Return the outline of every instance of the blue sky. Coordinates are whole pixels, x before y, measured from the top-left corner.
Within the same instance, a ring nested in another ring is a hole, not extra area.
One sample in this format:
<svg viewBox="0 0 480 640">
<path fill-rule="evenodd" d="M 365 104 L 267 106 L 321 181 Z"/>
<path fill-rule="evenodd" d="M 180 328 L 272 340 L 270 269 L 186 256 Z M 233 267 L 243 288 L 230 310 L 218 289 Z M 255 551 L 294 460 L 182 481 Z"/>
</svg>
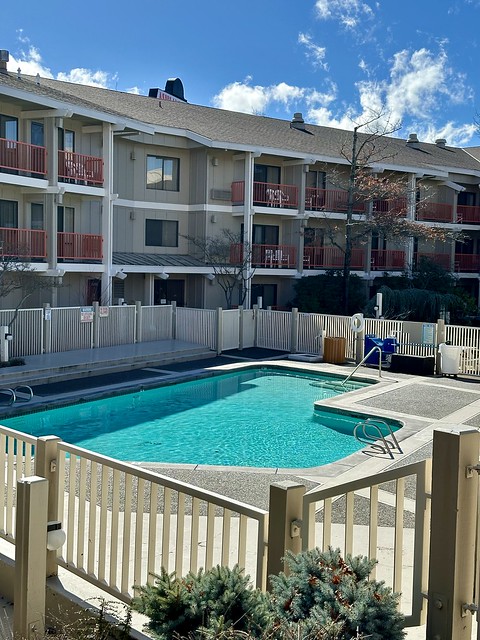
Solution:
<svg viewBox="0 0 480 640">
<path fill-rule="evenodd" d="M 480 145 L 474 122 L 480 110 L 479 40 L 480 0 L 257 0 L 205 0 L 176 0 L 138 0 L 134 3 L 84 0 L 80 5 L 51 0 L 45 4 L 22 0 L 22 10 L 3 11 L 0 26 L 0 47 L 10 51 L 9 70 L 67 80 L 146 94 L 151 87 L 163 88 L 168 77 L 181 77 L 188 102 L 289 119 L 299 110 L 307 122 L 349 128 L 372 113 L 372 109 L 403 127 L 396 135 L 418 134 L 421 140 L 430 141 L 443 136 L 450 145 Z"/>
</svg>

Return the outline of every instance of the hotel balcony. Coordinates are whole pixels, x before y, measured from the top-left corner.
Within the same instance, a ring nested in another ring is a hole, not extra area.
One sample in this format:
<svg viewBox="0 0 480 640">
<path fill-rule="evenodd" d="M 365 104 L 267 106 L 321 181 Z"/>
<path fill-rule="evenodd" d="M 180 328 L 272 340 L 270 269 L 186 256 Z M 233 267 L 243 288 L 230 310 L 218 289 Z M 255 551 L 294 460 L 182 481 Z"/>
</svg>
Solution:
<svg viewBox="0 0 480 640">
<path fill-rule="evenodd" d="M 104 181 L 103 172 L 103 162 L 102 158 L 80 154 L 68 151 L 58 151 L 58 176 L 60 181 L 68 182 L 78 184 L 96 186 L 102 186 Z"/>
<path fill-rule="evenodd" d="M 453 214 L 454 210 L 452 204 L 439 203 L 427 201 L 417 205 L 417 210 L 416 217 L 418 221 L 428 221 L 442 223 L 453 223 Z"/>
<path fill-rule="evenodd" d="M 414 255 L 414 267 L 418 267 L 420 260 L 424 258 L 442 267 L 447 270 L 450 270 L 451 266 L 451 258 L 450 254 L 445 253 L 433 254 L 435 253 L 417 252 Z"/>
<path fill-rule="evenodd" d="M 46 174 L 46 149 L 43 147 L 7 139 L 0 139 L 0 171 L 36 177 L 44 177 Z"/>
<path fill-rule="evenodd" d="M 464 224 L 480 224 L 480 206 L 457 205 L 457 222 Z"/>
<path fill-rule="evenodd" d="M 474 254 L 455 254 L 454 268 L 455 272 L 459 273 L 463 272 L 468 273 L 480 273 L 480 255 Z"/>
<path fill-rule="evenodd" d="M 28 261 L 33 260 L 42 260 L 46 259 L 46 233 L 42 230 L 38 230 L 11 228 L 0 228 L 0 253 L 2 260 L 14 258 L 15 259 Z"/>
<path fill-rule="evenodd" d="M 344 252 L 339 248 L 331 246 L 326 247 L 320 246 L 309 246 L 304 248 L 304 252 L 303 263 L 304 269 L 342 269 L 344 265 Z M 351 257 L 351 269 L 358 270 L 365 270 L 366 262 L 366 254 L 365 249 L 353 249 Z"/>
<path fill-rule="evenodd" d="M 394 271 L 403 270 L 405 267 L 405 261 L 406 255 L 404 250 L 371 250 L 371 269 L 375 271 L 377 270 Z"/>
<path fill-rule="evenodd" d="M 296 268 L 296 258 L 297 252 L 295 247 L 290 245 L 274 245 L 252 244 L 251 261 L 253 267 L 262 268 Z M 243 262 L 243 244 L 232 244 L 230 248 L 230 262 L 235 265 Z"/>
<path fill-rule="evenodd" d="M 253 182 L 253 204 L 257 206 L 262 206 L 276 208 L 298 209 L 298 188 L 293 185 L 277 184 L 271 183 Z M 245 201 L 245 181 L 232 182 L 232 205 L 243 205 Z"/>
<path fill-rule="evenodd" d="M 60 232 L 57 235 L 57 259 L 64 261 L 101 262 L 103 255 L 103 250 L 102 245 L 103 241 L 101 235 Z"/>
<path fill-rule="evenodd" d="M 306 188 L 305 196 L 305 209 L 309 211 L 323 211 L 345 213 L 347 209 L 348 201 L 348 192 L 344 190 L 336 190 L 312 188 Z M 354 202 L 353 209 L 354 213 L 365 213 L 366 207 L 365 202 Z"/>
</svg>

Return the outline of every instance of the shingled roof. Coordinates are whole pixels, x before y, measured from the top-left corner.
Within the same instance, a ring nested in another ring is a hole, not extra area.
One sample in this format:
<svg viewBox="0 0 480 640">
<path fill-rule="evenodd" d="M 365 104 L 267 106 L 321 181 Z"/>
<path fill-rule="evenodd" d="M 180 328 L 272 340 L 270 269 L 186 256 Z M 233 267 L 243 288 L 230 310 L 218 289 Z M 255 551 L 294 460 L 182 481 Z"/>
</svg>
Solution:
<svg viewBox="0 0 480 640">
<path fill-rule="evenodd" d="M 163 101 L 155 98 L 95 87 L 42 78 L 37 82 L 35 78 L 10 74 L 0 74 L 0 91 L 3 84 L 28 93 L 33 93 L 38 98 L 50 98 L 70 105 L 92 110 L 120 118 L 126 118 L 155 127 L 183 131 L 213 147 L 277 152 L 281 155 L 339 161 L 342 157 L 342 148 L 350 149 L 352 132 L 334 128 L 306 124 L 304 130 L 292 128 L 290 121 L 224 110 L 181 102 Z M 478 152 L 470 153 L 465 149 L 428 143 L 409 144 L 403 139 L 391 137 L 388 142 L 388 165 L 405 169 L 416 168 L 427 173 L 437 170 L 480 173 L 480 160 Z"/>
</svg>

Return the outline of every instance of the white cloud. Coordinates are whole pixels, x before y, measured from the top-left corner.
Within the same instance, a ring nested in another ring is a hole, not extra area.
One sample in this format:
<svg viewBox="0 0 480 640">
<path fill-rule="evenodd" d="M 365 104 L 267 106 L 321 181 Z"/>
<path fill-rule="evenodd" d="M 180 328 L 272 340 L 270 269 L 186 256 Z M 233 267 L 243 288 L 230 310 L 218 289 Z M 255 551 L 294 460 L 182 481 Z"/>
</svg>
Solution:
<svg viewBox="0 0 480 640">
<path fill-rule="evenodd" d="M 476 133 L 476 125 L 473 123 L 459 125 L 450 121 L 441 127 L 437 128 L 433 124 L 426 127 L 419 125 L 416 130 L 420 140 L 427 142 L 433 142 L 439 138 L 443 138 L 447 140 L 447 145 L 452 146 L 464 146 L 469 144 Z"/>
<path fill-rule="evenodd" d="M 264 113 L 267 107 L 276 103 L 280 104 L 284 107 L 288 107 L 290 103 L 303 98 L 305 94 L 306 90 L 302 88 L 289 85 L 283 82 L 276 85 L 266 86 L 256 85 L 254 86 L 250 85 L 251 77 L 247 77 L 244 82 L 235 82 L 228 85 L 221 90 L 213 99 L 214 106 L 223 109 L 255 114 Z"/>
<path fill-rule="evenodd" d="M 115 81 L 116 77 L 100 70 L 95 71 L 83 68 L 74 68 L 67 72 L 59 72 L 55 77 L 50 68 L 45 65 L 38 49 L 30 45 L 26 51 L 21 51 L 17 58 L 10 53 L 10 59 L 6 66 L 8 70 L 15 73 L 20 69 L 21 74 L 36 76 L 37 74 L 41 77 L 82 84 L 100 87 L 107 87 Z M 21 30 L 18 37 L 23 44 L 28 44 L 28 38 L 24 37 Z"/>
<path fill-rule="evenodd" d="M 348 29 L 354 29 L 359 23 L 362 18 L 373 18 L 374 12 L 370 5 L 360 0 L 316 0 L 315 6 L 319 19 L 323 20 L 332 19 L 338 21 Z"/>
<path fill-rule="evenodd" d="M 326 53 L 326 48 L 315 44 L 312 40 L 311 36 L 303 33 L 299 33 L 298 40 L 299 44 L 303 44 L 306 49 L 306 55 L 309 60 L 311 60 L 314 67 L 319 67 L 324 69 L 328 69 L 328 65 L 324 61 Z"/>
</svg>

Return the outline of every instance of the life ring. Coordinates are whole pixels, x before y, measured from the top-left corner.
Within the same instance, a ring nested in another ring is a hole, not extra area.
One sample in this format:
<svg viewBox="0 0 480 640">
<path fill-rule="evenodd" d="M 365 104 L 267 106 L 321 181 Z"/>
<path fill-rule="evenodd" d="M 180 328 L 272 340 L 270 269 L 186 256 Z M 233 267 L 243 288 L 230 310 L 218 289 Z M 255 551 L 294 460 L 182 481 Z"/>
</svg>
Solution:
<svg viewBox="0 0 480 640">
<path fill-rule="evenodd" d="M 365 320 L 363 316 L 363 314 L 358 313 L 356 314 L 355 314 L 351 317 L 350 322 L 351 330 L 355 333 L 359 333 L 365 330 Z"/>
</svg>

